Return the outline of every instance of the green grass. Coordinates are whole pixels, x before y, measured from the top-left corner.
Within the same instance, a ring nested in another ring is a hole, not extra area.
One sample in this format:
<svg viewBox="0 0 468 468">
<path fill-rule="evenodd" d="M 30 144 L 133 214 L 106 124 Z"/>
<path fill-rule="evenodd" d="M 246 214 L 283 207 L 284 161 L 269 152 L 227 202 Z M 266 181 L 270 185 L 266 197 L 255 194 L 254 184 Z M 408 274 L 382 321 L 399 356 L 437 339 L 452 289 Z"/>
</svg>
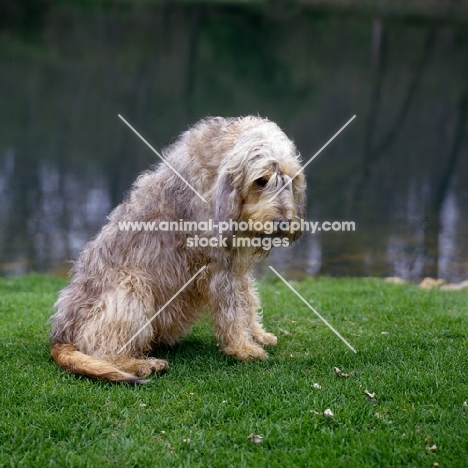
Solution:
<svg viewBox="0 0 468 468">
<path fill-rule="evenodd" d="M 63 280 L 39 276 L 0 280 L 0 374 L 2 382 L 0 397 L 0 466 L 115 467 L 227 466 L 270 467 L 318 466 L 333 467 L 398 466 L 431 467 L 437 462 L 442 467 L 468 467 L 468 409 L 462 405 L 468 398 L 468 292 L 421 291 L 412 285 L 395 286 L 376 279 L 310 279 L 292 284 L 359 350 L 356 356 L 278 280 L 264 280 L 260 285 L 267 329 L 278 335 L 279 341 L 266 362 L 242 364 L 219 353 L 208 321 L 198 324 L 189 336 L 173 349 L 160 350 L 157 356 L 167 358 L 172 368 L 165 375 L 153 378 L 147 386 L 112 385 L 73 376 L 55 366 L 48 354 L 47 321 L 58 290 L 66 284 Z M 263 443 L 257 445 L 246 439 L 250 433 L 263 435 Z M 350 375 L 346 380 L 335 375 L 334 365 Z M 323 411 L 329 407 L 334 413 L 333 419 L 324 418 Z M 366 389 L 377 394 L 374 402 L 363 393 Z M 432 452 L 425 448 L 434 444 L 438 447 Z"/>
</svg>

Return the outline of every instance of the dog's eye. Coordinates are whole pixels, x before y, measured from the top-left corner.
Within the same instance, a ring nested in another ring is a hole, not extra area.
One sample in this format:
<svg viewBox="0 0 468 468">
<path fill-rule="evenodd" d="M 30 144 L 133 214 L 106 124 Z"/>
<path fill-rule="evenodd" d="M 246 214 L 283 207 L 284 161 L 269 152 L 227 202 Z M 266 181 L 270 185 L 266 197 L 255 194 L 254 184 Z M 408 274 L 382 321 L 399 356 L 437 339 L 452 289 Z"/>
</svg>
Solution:
<svg viewBox="0 0 468 468">
<path fill-rule="evenodd" d="M 266 186 L 268 182 L 268 179 L 264 177 L 262 177 L 255 180 L 256 185 L 262 188 Z"/>
</svg>

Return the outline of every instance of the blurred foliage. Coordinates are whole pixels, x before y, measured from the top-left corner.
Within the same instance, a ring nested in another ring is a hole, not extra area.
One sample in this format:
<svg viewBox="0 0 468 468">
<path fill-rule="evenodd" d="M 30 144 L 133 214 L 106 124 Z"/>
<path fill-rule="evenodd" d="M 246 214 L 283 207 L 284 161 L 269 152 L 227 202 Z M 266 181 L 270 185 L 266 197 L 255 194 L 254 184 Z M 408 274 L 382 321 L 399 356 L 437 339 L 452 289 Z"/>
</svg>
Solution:
<svg viewBox="0 0 468 468">
<path fill-rule="evenodd" d="M 449 239 L 451 248 L 445 268 L 450 280 L 466 275 L 467 200 L 468 166 L 465 116 L 468 76 L 468 32 L 461 22 L 418 21 L 321 11 L 293 4 L 250 5 L 167 2 L 62 2 L 2 2 L 0 38 L 0 85 L 3 111 L 0 115 L 0 222 L 0 258 L 5 272 L 46 269 L 75 254 L 76 250 L 98 229 L 108 211 L 119 202 L 138 172 L 155 162 L 155 156 L 116 117 L 120 112 L 159 150 L 194 121 L 207 115 L 237 115 L 258 113 L 278 122 L 295 141 L 307 160 L 355 113 L 359 117 L 307 170 L 309 219 L 352 219 L 357 222 L 359 233 L 322 235 L 320 266 L 313 270 L 335 274 L 400 274 L 409 278 L 438 271 L 442 205 L 452 196 L 456 222 Z M 295 264 L 309 258 L 311 240 L 305 239 L 300 248 L 290 253 Z"/>
</svg>

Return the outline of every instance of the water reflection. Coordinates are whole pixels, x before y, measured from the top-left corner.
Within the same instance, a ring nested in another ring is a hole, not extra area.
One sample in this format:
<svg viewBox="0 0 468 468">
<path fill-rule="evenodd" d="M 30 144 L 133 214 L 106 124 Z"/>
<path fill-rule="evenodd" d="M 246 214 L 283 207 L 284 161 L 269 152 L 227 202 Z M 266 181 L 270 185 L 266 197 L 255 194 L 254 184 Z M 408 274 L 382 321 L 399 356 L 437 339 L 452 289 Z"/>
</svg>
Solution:
<svg viewBox="0 0 468 468">
<path fill-rule="evenodd" d="M 455 281 L 468 277 L 468 202 L 468 159 L 467 119 L 468 96 L 468 32 L 463 24 L 411 22 L 318 13 L 297 8 L 285 15 L 258 8 L 165 4 L 148 6 L 79 7 L 62 3 L 46 8 L 29 30 L 4 21 L 0 42 L 0 86 L 3 106 L 0 115 L 0 266 L 2 274 L 18 274 L 33 270 L 58 271 L 65 259 L 72 259 L 86 240 L 96 232 L 113 206 L 117 205 L 137 173 L 156 161 L 153 154 L 116 118 L 120 112 L 159 149 L 201 116 L 259 113 L 277 121 L 296 142 L 306 160 L 354 114 L 359 117 L 308 168 L 308 218 L 316 221 L 355 220 L 357 232 L 306 234 L 296 247 L 276 250 L 269 260 L 291 276 L 310 274 L 353 275 L 397 275 L 413 279 L 428 275 Z"/>
</svg>

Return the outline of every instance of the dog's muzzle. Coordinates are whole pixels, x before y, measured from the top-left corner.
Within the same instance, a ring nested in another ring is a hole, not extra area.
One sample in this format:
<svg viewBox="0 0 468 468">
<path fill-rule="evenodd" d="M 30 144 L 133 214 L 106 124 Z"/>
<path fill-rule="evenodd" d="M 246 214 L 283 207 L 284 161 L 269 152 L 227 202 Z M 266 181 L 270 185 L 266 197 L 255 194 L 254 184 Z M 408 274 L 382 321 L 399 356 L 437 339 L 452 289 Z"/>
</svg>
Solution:
<svg viewBox="0 0 468 468">
<path fill-rule="evenodd" d="M 290 230 L 292 221 L 292 219 L 282 218 L 276 218 L 273 222 L 276 228 L 275 231 L 268 234 L 264 233 L 260 234 L 260 238 L 280 238 L 291 237 L 292 234 Z"/>
</svg>

